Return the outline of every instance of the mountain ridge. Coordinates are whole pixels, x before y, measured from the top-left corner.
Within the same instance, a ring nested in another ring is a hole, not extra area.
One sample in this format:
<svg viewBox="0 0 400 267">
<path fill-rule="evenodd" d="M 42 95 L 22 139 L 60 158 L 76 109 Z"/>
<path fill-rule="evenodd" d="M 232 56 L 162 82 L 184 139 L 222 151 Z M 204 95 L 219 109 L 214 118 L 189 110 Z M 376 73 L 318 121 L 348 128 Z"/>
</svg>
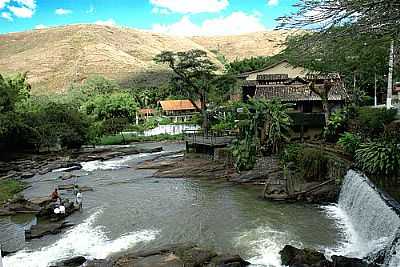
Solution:
<svg viewBox="0 0 400 267">
<path fill-rule="evenodd" d="M 204 37 L 176 37 L 142 30 L 90 24 L 76 24 L 0 35 L 0 74 L 12 74 L 18 72 L 28 72 L 28 80 L 32 85 L 33 93 L 37 94 L 57 92 L 64 92 L 73 83 L 79 83 L 93 75 L 101 75 L 125 85 L 146 86 L 156 86 L 167 81 L 171 74 L 165 66 L 157 64 L 153 61 L 154 56 L 165 50 L 176 51 L 184 51 L 192 49 L 200 49 L 206 51 L 214 62 L 222 68 L 222 64 L 218 60 L 218 53 L 223 55 L 229 60 L 254 56 L 266 56 L 278 53 L 283 47 L 278 45 L 286 38 L 286 32 L 265 32 L 232 36 Z"/>
</svg>

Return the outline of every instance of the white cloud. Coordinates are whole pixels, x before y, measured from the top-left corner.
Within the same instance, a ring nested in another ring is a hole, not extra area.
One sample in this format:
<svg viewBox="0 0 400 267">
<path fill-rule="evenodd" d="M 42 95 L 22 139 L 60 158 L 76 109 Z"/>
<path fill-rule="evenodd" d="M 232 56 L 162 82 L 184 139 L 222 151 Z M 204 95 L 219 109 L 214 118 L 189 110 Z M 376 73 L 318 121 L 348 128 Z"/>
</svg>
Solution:
<svg viewBox="0 0 400 267">
<path fill-rule="evenodd" d="M 8 8 L 16 17 L 23 18 L 31 18 L 33 16 L 34 10 L 27 7 L 26 6 L 18 7 L 13 6 L 9 6 Z"/>
<path fill-rule="evenodd" d="M 266 28 L 261 21 L 259 16 L 252 14 L 247 14 L 243 12 L 234 12 L 228 16 L 205 20 L 199 25 L 193 23 L 187 15 L 183 16 L 181 20 L 175 23 L 167 25 L 159 24 L 153 25 L 152 29 L 153 31 L 171 35 L 186 36 L 192 36 L 196 35 L 207 36 L 230 35 L 261 31 L 265 31 Z"/>
<path fill-rule="evenodd" d="M 98 25 L 113 26 L 117 26 L 117 24 L 113 19 L 109 19 L 107 20 L 99 20 L 94 23 Z"/>
<path fill-rule="evenodd" d="M 8 12 L 2 12 L 1 15 L 1 17 L 9 21 L 13 21 L 13 19 L 10 13 Z"/>
<path fill-rule="evenodd" d="M 229 4 L 228 0 L 150 0 L 150 2 L 153 6 L 161 9 L 165 9 L 171 12 L 181 13 L 185 14 L 192 13 L 211 13 L 218 12 L 225 9 Z"/>
<path fill-rule="evenodd" d="M 4 9 L 6 8 L 10 11 L 8 12 L 2 12 L 2 17 L 10 20 L 14 19 L 12 17 L 13 14 L 15 17 L 24 18 L 31 18 L 35 12 L 36 8 L 36 0 L 0 0 L 0 9 Z"/>
<path fill-rule="evenodd" d="M 0 9 L 3 9 L 8 2 L 10 2 L 10 0 L 0 0 Z"/>
<path fill-rule="evenodd" d="M 267 3 L 268 6 L 277 6 L 279 4 L 279 0 L 268 0 Z"/>
<path fill-rule="evenodd" d="M 61 8 L 59 8 L 55 10 L 55 14 L 60 15 L 67 15 L 72 13 L 72 10 Z"/>
<path fill-rule="evenodd" d="M 49 27 L 43 24 L 39 24 L 35 26 L 35 29 L 45 29 Z"/>
</svg>

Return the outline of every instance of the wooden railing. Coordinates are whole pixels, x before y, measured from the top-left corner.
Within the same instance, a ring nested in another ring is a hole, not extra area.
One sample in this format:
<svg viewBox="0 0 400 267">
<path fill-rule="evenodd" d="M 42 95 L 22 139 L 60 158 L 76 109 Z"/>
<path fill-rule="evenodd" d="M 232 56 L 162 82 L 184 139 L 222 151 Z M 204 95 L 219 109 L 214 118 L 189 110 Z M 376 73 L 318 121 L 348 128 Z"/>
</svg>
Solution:
<svg viewBox="0 0 400 267">
<path fill-rule="evenodd" d="M 215 132 L 215 131 L 193 130 L 187 130 L 183 132 L 184 136 L 184 140 L 190 144 L 198 144 L 212 146 L 221 146 L 230 144 L 236 137 L 236 134 L 230 131 L 221 131 Z"/>
</svg>

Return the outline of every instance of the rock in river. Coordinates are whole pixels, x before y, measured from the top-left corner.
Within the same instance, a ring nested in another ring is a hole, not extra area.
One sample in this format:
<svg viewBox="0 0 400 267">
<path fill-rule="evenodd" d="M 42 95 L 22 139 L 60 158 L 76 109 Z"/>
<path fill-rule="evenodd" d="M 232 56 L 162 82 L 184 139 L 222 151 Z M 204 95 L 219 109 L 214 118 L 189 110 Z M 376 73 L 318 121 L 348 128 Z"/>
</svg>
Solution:
<svg viewBox="0 0 400 267">
<path fill-rule="evenodd" d="M 327 260 L 325 256 L 321 253 L 313 249 L 309 249 L 307 248 L 303 249 L 299 249 L 289 245 L 286 245 L 280 252 L 282 264 L 289 267 L 377 267 L 379 266 L 373 263 L 369 263 L 361 259 L 353 258 L 349 258 L 341 256 L 332 256 L 332 262 Z"/>
<path fill-rule="evenodd" d="M 60 233 L 62 229 L 73 226 L 73 224 L 66 222 L 56 223 L 58 222 L 54 222 L 52 223 L 43 223 L 36 225 L 32 226 L 30 230 L 26 230 L 25 233 L 25 238 L 28 240 L 38 238 L 40 238 L 46 235 L 52 234 L 56 234 Z"/>
<path fill-rule="evenodd" d="M 239 256 L 223 255 L 219 255 L 213 251 L 208 249 L 202 248 L 192 244 L 182 244 L 178 245 L 170 245 L 155 250 L 133 253 L 126 253 L 122 255 L 114 256 L 105 260 L 97 260 L 86 263 L 86 267 L 106 267 L 110 266 L 127 267 L 133 266 L 138 267 L 217 267 L 242 267 L 250 265 Z"/>
</svg>

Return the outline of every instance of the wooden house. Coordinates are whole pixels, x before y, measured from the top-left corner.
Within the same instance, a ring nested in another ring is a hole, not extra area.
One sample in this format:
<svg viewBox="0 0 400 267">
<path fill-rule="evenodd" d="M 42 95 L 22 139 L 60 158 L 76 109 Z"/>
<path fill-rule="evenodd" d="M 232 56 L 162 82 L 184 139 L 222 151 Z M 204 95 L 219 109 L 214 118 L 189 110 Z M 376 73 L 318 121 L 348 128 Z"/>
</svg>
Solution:
<svg viewBox="0 0 400 267">
<path fill-rule="evenodd" d="M 197 108 L 194 105 L 190 100 L 163 100 L 165 101 L 160 101 L 160 103 L 162 110 L 163 115 L 172 118 L 174 122 L 182 122 L 190 120 L 195 113 L 197 112 Z M 195 104 L 199 106 L 199 102 Z"/>
<path fill-rule="evenodd" d="M 321 98 L 310 89 L 310 84 L 313 82 L 317 88 L 323 87 L 326 82 L 330 82 L 332 85 L 328 98 L 330 109 L 333 110 L 343 105 L 347 97 L 347 94 L 343 83 L 339 75 L 334 73 L 323 75 L 310 71 L 304 68 L 291 65 L 285 60 L 278 63 L 262 69 L 250 72 L 242 73 L 238 77 L 241 81 L 241 91 L 240 93 L 242 100 L 246 101 L 250 98 L 255 98 L 270 99 L 277 98 L 286 103 L 292 104 L 291 115 L 299 131 L 303 132 L 312 128 L 321 128 L 324 124 L 324 117 Z"/>
</svg>

